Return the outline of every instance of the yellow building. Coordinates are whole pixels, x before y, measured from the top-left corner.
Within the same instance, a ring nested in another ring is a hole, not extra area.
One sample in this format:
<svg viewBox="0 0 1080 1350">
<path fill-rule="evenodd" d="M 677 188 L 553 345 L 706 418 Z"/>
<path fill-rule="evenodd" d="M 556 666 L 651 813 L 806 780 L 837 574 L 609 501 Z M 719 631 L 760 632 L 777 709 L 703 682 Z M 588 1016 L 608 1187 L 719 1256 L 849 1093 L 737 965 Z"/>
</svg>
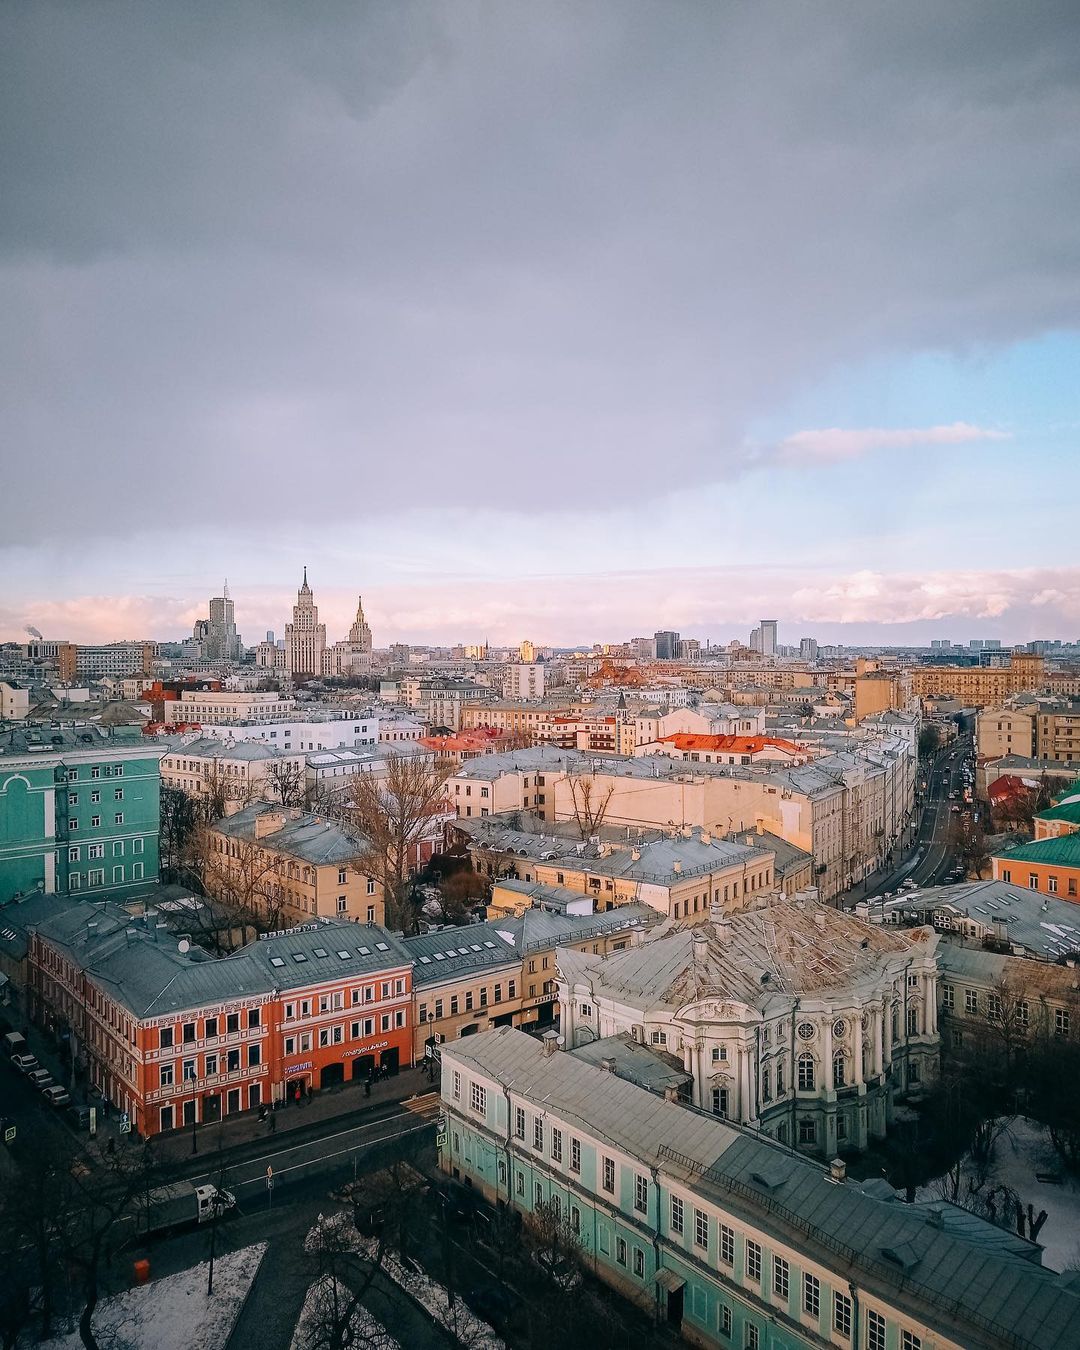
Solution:
<svg viewBox="0 0 1080 1350">
<path fill-rule="evenodd" d="M 958 698 L 965 704 L 982 707 L 1003 703 L 1010 695 L 1025 691 L 1035 691 L 1045 686 L 1047 681 L 1044 657 L 1023 652 L 1013 652 L 1009 666 L 989 667 L 921 666 L 911 670 L 913 693 L 919 698 L 948 696 Z"/>
<path fill-rule="evenodd" d="M 214 823 L 209 830 L 204 884 L 214 898 L 262 913 L 282 927 L 324 916 L 382 925 L 385 911 L 382 883 L 365 869 L 366 842 L 331 822 L 302 810 L 256 804 Z"/>
</svg>

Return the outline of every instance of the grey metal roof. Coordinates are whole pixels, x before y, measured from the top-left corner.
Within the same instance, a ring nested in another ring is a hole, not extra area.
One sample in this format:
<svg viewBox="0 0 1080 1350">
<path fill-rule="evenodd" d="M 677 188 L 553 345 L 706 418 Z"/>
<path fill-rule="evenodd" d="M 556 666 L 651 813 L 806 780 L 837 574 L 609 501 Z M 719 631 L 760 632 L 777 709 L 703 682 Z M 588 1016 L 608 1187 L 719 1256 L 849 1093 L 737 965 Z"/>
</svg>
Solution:
<svg viewBox="0 0 1080 1350">
<path fill-rule="evenodd" d="M 483 922 L 459 927 L 449 927 L 402 939 L 402 943 L 414 963 L 413 980 L 414 988 L 441 981 L 456 979 L 475 970 L 507 965 L 520 966 L 520 957 L 515 943 L 502 935 L 494 923 Z"/>
<path fill-rule="evenodd" d="M 84 969 L 138 1018 L 159 1016 L 220 1001 L 258 995 L 411 965 L 413 959 L 400 940 L 382 927 L 330 920 L 260 939 L 228 957 L 212 958 L 197 948 L 181 953 L 172 931 L 140 923 L 117 906 L 77 906 L 35 926 L 44 939 L 69 951 L 75 964 Z"/>
<path fill-rule="evenodd" d="M 882 1196 L 879 1183 L 835 1182 L 820 1165 L 769 1140 L 657 1096 L 598 1068 L 575 1054 L 547 1053 L 537 1039 L 505 1026 L 443 1047 L 445 1058 L 496 1079 L 513 1094 L 590 1133 L 650 1167 L 657 1166 L 721 1208 L 807 1252 L 829 1268 L 848 1275 L 969 1347 L 1021 1346 L 1023 1350 L 1074 1350 L 1080 1317 L 1080 1295 L 1062 1278 L 1034 1264 L 1011 1244 L 992 1241 L 980 1226 L 930 1222 L 925 1211 Z"/>
<path fill-rule="evenodd" d="M 651 1092 L 662 1094 L 668 1088 L 680 1089 L 693 1082 L 693 1076 L 684 1070 L 675 1057 L 636 1042 L 627 1032 L 589 1042 L 571 1051 L 573 1055 L 593 1065 L 605 1067 L 604 1060 L 612 1061 L 615 1075 Z"/>
<path fill-rule="evenodd" d="M 368 849 L 367 841 L 330 820 L 313 814 L 257 803 L 214 823 L 214 830 L 227 836 L 242 839 L 289 856 L 299 858 L 316 866 L 354 861 L 362 858 Z M 266 834 L 256 841 L 255 822 L 260 815 L 275 811 L 282 813 L 285 819 L 280 829 Z"/>
<path fill-rule="evenodd" d="M 991 931 L 1003 933 L 1005 941 L 1040 959 L 1054 961 L 1080 949 L 1080 908 L 1077 904 L 1002 881 L 971 882 L 914 891 L 895 903 L 924 915 L 940 914 L 946 920 L 970 919 Z"/>
</svg>

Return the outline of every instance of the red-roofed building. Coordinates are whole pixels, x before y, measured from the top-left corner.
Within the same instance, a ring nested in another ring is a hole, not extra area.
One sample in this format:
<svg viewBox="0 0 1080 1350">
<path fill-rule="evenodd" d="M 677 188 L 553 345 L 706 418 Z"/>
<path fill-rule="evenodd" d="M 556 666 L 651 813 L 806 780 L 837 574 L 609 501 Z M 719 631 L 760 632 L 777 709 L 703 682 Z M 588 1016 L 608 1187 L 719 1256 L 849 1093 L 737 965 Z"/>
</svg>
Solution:
<svg viewBox="0 0 1080 1350">
<path fill-rule="evenodd" d="M 451 760 L 454 764 L 460 764 L 470 759 L 520 748 L 530 740 L 518 734 L 491 727 L 480 727 L 450 734 L 418 737 L 416 743 L 440 758 Z"/>
<path fill-rule="evenodd" d="M 795 765 L 807 762 L 811 757 L 810 746 L 779 737 L 762 736 L 718 735 L 679 733 L 637 746 L 634 752 L 636 756 L 664 755 L 677 759 L 708 764 L 741 765 L 764 763 Z"/>
</svg>

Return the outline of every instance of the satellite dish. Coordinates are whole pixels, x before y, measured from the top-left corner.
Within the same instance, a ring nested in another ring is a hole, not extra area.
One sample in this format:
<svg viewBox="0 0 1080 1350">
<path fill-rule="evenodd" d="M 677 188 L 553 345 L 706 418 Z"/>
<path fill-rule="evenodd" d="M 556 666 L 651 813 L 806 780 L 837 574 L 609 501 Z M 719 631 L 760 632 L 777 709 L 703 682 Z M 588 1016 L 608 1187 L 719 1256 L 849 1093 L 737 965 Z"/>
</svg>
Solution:
<svg viewBox="0 0 1080 1350">
<path fill-rule="evenodd" d="M 560 1035 L 556 1040 L 556 1044 L 561 1048 L 565 1046 L 565 1037 Z"/>
<path fill-rule="evenodd" d="M 190 949 L 191 944 L 187 938 L 183 938 L 178 943 L 178 950 L 182 953 L 187 953 Z"/>
</svg>

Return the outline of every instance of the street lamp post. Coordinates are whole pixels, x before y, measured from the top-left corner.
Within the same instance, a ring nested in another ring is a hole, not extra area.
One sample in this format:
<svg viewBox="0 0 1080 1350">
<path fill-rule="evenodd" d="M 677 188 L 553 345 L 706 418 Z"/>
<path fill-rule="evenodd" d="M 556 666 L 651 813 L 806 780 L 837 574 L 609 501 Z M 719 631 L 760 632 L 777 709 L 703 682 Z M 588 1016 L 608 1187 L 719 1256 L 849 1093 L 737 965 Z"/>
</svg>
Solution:
<svg viewBox="0 0 1080 1350">
<path fill-rule="evenodd" d="M 192 1123 L 192 1155 L 197 1154 L 197 1138 L 196 1131 L 197 1115 L 196 1076 L 195 1067 L 191 1066 L 187 1075 L 191 1085 Z"/>
</svg>

